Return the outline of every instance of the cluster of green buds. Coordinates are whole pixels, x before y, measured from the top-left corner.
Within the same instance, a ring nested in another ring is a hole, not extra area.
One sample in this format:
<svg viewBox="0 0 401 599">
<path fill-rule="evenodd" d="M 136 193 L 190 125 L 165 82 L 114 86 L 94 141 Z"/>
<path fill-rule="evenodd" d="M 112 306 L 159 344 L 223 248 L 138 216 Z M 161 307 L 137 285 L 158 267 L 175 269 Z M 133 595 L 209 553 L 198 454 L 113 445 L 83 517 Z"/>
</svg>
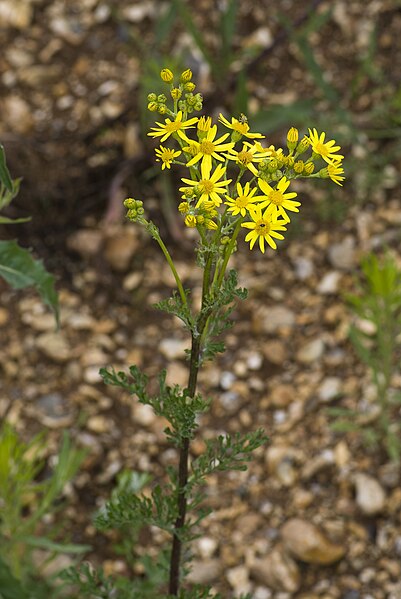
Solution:
<svg viewBox="0 0 401 599">
<path fill-rule="evenodd" d="M 126 218 L 133 222 L 135 222 L 142 218 L 144 214 L 143 202 L 139 200 L 136 200 L 132 198 L 128 198 L 123 201 L 124 206 L 127 210 Z"/>
<path fill-rule="evenodd" d="M 166 68 L 161 71 L 160 75 L 163 82 L 171 85 L 170 94 L 174 102 L 174 111 L 180 110 L 184 113 L 189 114 L 193 112 L 202 110 L 203 98 L 200 93 L 193 94 L 196 87 L 192 80 L 192 71 L 188 69 L 181 73 L 177 86 L 174 82 L 174 75 L 170 69 Z M 153 112 L 158 112 L 162 114 L 170 113 L 166 105 L 167 99 L 165 94 L 160 94 L 150 93 L 147 98 L 148 102 L 148 109 Z"/>
</svg>

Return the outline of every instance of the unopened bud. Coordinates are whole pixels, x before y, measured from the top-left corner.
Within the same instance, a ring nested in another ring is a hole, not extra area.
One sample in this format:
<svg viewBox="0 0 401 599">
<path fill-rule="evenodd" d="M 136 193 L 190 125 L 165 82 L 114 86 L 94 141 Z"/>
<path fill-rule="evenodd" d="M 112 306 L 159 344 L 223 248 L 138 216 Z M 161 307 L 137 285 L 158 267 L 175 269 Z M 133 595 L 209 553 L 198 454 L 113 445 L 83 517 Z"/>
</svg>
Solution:
<svg viewBox="0 0 401 599">
<path fill-rule="evenodd" d="M 137 220 L 137 213 L 136 209 L 131 209 L 127 212 L 126 216 L 129 220 L 133 221 Z"/>
<path fill-rule="evenodd" d="M 183 214 L 187 214 L 189 212 L 190 206 L 188 202 L 181 202 L 178 207 L 179 212 Z"/>
<path fill-rule="evenodd" d="M 147 107 L 149 111 L 154 112 L 158 110 L 158 106 L 157 102 L 153 101 L 152 101 L 150 102 L 149 102 Z"/>
<path fill-rule="evenodd" d="M 158 111 L 160 115 L 166 114 L 168 110 L 165 104 L 162 104 L 158 106 Z"/>
<path fill-rule="evenodd" d="M 189 83 L 185 83 L 183 87 L 186 92 L 190 92 L 190 93 L 194 91 L 196 87 L 194 83 L 192 82 L 187 82 Z"/>
<path fill-rule="evenodd" d="M 309 175 L 311 175 L 314 171 L 315 167 L 313 163 L 314 162 L 307 162 L 309 163 L 305 164 L 304 170 L 304 174 Z"/>
<path fill-rule="evenodd" d="M 298 141 L 299 135 L 298 131 L 295 127 L 291 127 L 288 132 L 287 135 L 287 146 L 290 151 L 292 151 L 296 148 Z"/>
<path fill-rule="evenodd" d="M 301 174 L 304 170 L 304 163 L 302 160 L 298 160 L 300 161 L 295 162 L 293 167 L 294 171 L 298 174 Z"/>
<path fill-rule="evenodd" d="M 157 95 L 154 93 L 149 93 L 147 97 L 148 102 L 155 102 L 157 99 Z"/>
<path fill-rule="evenodd" d="M 279 165 L 278 160 L 274 158 L 270 160 L 267 165 L 267 168 L 270 173 L 272 173 L 276 171 Z"/>
<path fill-rule="evenodd" d="M 296 152 L 297 154 L 301 154 L 307 150 L 310 145 L 311 142 L 307 136 L 304 136 L 296 148 Z"/>
<path fill-rule="evenodd" d="M 164 94 L 159 94 L 157 97 L 157 102 L 162 104 L 166 103 L 167 99 L 166 95 Z"/>
<path fill-rule="evenodd" d="M 191 70 L 190 69 L 186 69 L 181 75 L 180 78 L 180 82 L 182 83 L 186 83 L 191 81 L 193 74 Z"/>
<path fill-rule="evenodd" d="M 188 214 L 185 218 L 184 221 L 185 225 L 188 227 L 192 228 L 196 227 L 197 221 L 196 216 Z"/>
<path fill-rule="evenodd" d="M 180 99 L 182 95 L 182 93 L 181 89 L 177 88 L 173 88 L 171 91 L 171 96 L 175 101 Z"/>
<path fill-rule="evenodd" d="M 163 68 L 160 74 L 162 80 L 167 83 L 171 83 L 172 82 L 174 77 L 172 71 L 169 69 L 165 68 L 164 70 Z"/>
</svg>

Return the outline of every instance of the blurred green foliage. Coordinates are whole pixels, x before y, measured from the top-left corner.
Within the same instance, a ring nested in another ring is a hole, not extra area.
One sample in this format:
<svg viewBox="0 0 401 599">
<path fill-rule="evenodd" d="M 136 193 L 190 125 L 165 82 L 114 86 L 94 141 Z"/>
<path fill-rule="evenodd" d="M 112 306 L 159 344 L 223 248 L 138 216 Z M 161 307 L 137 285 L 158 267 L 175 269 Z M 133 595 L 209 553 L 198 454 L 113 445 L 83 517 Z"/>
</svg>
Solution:
<svg viewBox="0 0 401 599">
<path fill-rule="evenodd" d="M 88 546 L 65 543 L 59 543 L 56 539 L 61 533 L 63 521 L 59 520 L 57 525 L 45 526 L 44 520 L 60 512 L 62 505 L 59 500 L 65 486 L 74 477 L 84 457 L 84 452 L 73 448 L 68 435 L 64 435 L 56 463 L 51 471 L 47 471 L 43 455 L 47 440 L 45 434 L 39 434 L 28 442 L 22 441 L 14 429 L 5 421 L 0 430 L 0 599 L 46 599 L 58 596 L 51 576 L 45 579 L 44 571 L 53 561 L 58 554 L 78 554 L 88 551 Z"/>
</svg>

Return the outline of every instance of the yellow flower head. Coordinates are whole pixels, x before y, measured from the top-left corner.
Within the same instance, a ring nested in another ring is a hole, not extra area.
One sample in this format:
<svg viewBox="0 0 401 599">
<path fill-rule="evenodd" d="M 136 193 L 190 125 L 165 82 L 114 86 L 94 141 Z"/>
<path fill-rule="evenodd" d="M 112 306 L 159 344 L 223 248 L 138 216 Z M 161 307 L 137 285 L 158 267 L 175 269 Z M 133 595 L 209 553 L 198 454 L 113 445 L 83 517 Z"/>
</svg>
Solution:
<svg viewBox="0 0 401 599">
<path fill-rule="evenodd" d="M 342 175 L 344 174 L 344 170 L 342 167 L 341 161 L 335 161 L 327 165 L 327 167 L 323 169 L 318 173 L 320 177 L 326 178 L 330 178 L 333 182 L 342 187 L 342 181 L 346 178 Z"/>
<path fill-rule="evenodd" d="M 157 122 L 158 127 L 152 127 L 148 135 L 155 138 L 157 137 L 161 137 L 161 142 L 163 142 L 171 135 L 176 133 L 183 139 L 187 141 L 184 131 L 189 128 L 193 128 L 194 124 L 197 123 L 198 119 L 196 116 L 186 121 L 182 121 L 183 115 L 182 111 L 179 111 L 173 121 L 169 118 L 166 119 L 164 124 Z"/>
<path fill-rule="evenodd" d="M 225 188 L 231 183 L 231 179 L 227 180 L 219 181 L 224 175 L 227 170 L 219 164 L 211 175 L 205 166 L 202 165 L 201 170 L 201 181 L 194 181 L 186 178 L 182 178 L 182 181 L 188 185 L 194 187 L 200 195 L 196 208 L 199 208 L 205 201 L 209 200 L 213 202 L 215 206 L 219 206 L 222 202 L 220 195 L 226 192 Z M 189 188 L 183 187 L 179 189 L 184 192 Z"/>
<path fill-rule="evenodd" d="M 232 147 L 225 156 L 228 160 L 234 160 L 240 168 L 250 170 L 256 177 L 258 174 L 258 170 L 254 164 L 254 163 L 258 164 L 267 157 L 270 156 L 271 151 L 262 147 L 260 143 L 256 142 L 252 144 L 248 142 L 243 142 L 243 146 L 241 150 L 236 152 Z"/>
<path fill-rule="evenodd" d="M 171 168 L 171 164 L 177 156 L 178 157 L 181 153 L 181 151 L 174 151 L 173 149 L 167 148 L 161 145 L 160 144 L 160 148 L 156 148 L 155 151 L 157 157 L 155 161 L 162 161 L 162 171 L 167 167 L 169 169 Z"/>
<path fill-rule="evenodd" d="M 257 190 L 257 188 L 255 187 L 251 189 L 248 181 L 243 188 L 239 182 L 238 182 L 236 186 L 238 196 L 234 199 L 226 195 L 226 199 L 225 203 L 228 207 L 228 211 L 234 216 L 241 214 L 241 216 L 245 216 L 247 212 L 254 206 L 254 204 L 260 200 L 260 197 L 253 197 Z"/>
<path fill-rule="evenodd" d="M 259 187 L 265 195 L 264 197 L 265 201 L 262 201 L 260 205 L 262 208 L 266 206 L 269 207 L 279 215 L 283 217 L 284 221 L 290 222 L 290 220 L 285 210 L 296 212 L 299 212 L 298 206 L 300 206 L 300 202 L 292 200 L 298 195 L 295 192 L 285 193 L 291 183 L 284 176 L 278 183 L 276 189 L 274 189 L 266 182 L 259 178 L 258 183 Z"/>
<path fill-rule="evenodd" d="M 334 144 L 336 144 L 335 140 L 331 140 L 325 143 L 325 137 L 326 135 L 324 131 L 319 135 L 315 127 L 313 130 L 309 129 L 309 137 L 311 144 L 313 152 L 318 155 L 324 160 L 328 163 L 332 162 L 334 160 L 340 160 L 345 157 L 336 153 L 342 148 Z"/>
<path fill-rule="evenodd" d="M 219 152 L 226 151 L 233 147 L 234 143 L 222 143 L 230 134 L 225 134 L 216 140 L 215 139 L 217 132 L 217 126 L 213 125 L 207 132 L 206 136 L 199 142 L 194 142 L 197 148 L 197 152 L 187 164 L 188 167 L 192 166 L 201 160 L 202 160 L 202 170 L 209 174 L 212 168 L 212 158 L 223 162 L 224 158 L 217 153 Z M 182 148 L 186 151 L 187 151 L 187 148 Z"/>
<path fill-rule="evenodd" d="M 250 129 L 247 120 L 242 119 L 238 120 L 233 117 L 231 119 L 231 124 L 221 113 L 218 119 L 223 125 L 237 133 L 241 136 L 246 137 L 250 139 L 264 138 L 263 134 L 257 133 L 250 133 L 249 130 Z"/>
<path fill-rule="evenodd" d="M 277 231 L 286 231 L 286 221 L 278 218 L 274 211 L 269 205 L 263 213 L 260 205 L 250 209 L 250 214 L 252 221 L 241 223 L 242 227 L 250 229 L 250 232 L 246 235 L 245 240 L 250 242 L 251 251 L 258 240 L 260 249 L 264 254 L 265 250 L 265 242 L 273 249 L 278 249 L 274 239 L 284 239 L 283 235 Z"/>
<path fill-rule="evenodd" d="M 164 70 L 163 68 L 160 74 L 162 80 L 167 83 L 171 83 L 172 82 L 174 77 L 172 71 L 169 69 L 165 68 Z"/>
</svg>

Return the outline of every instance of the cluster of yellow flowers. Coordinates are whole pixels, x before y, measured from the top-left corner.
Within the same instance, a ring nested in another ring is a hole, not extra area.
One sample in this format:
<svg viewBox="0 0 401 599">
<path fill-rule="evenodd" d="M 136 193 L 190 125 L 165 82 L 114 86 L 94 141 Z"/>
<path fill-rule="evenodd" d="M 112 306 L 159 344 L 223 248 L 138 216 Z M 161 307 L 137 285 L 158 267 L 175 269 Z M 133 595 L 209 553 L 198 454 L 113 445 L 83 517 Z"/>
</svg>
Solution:
<svg viewBox="0 0 401 599">
<path fill-rule="evenodd" d="M 291 180 L 302 177 L 329 178 L 340 186 L 344 180 L 342 162 L 343 156 L 337 153 L 341 149 L 334 140 L 325 141 L 326 134 L 313 129 L 300 140 L 297 128 L 293 127 L 288 131 L 286 149 L 262 145 L 261 140 L 265 137 L 260 133 L 252 133 L 244 114 L 238 119 L 232 117 L 230 122 L 221 113 L 217 121 L 227 130 L 222 135 L 218 135 L 218 127 L 209 116 L 187 118 L 189 114 L 202 108 L 202 98 L 200 94 L 194 94 L 195 86 L 192 82 L 192 72 L 188 69 L 181 74 L 178 85 L 174 85 L 174 74 L 168 69 L 162 69 L 161 79 L 171 87 L 170 92 L 174 108 L 168 109 L 166 95 L 149 94 L 148 99 L 148 109 L 167 116 L 164 122 L 157 122 L 148 135 L 154 138 L 160 138 L 160 143 L 174 140 L 176 148 L 161 145 L 155 150 L 156 160 L 161 162 L 161 169 L 171 168 L 171 164 L 185 165 L 189 170 L 189 176 L 181 179 L 184 185 L 179 189 L 183 196 L 178 208 L 187 227 L 196 227 L 203 239 L 208 230 L 217 231 L 223 236 L 237 225 L 250 230 L 245 238 L 252 250 L 257 240 L 261 251 L 265 252 L 265 242 L 273 249 L 277 248 L 275 239 L 283 240 L 282 233 L 290 221 L 289 212 L 299 212 L 300 202 L 295 200 L 297 193 L 289 191 Z M 237 171 L 235 182 L 226 174 Z M 314 171 L 320 160 L 322 169 Z"/>
</svg>

